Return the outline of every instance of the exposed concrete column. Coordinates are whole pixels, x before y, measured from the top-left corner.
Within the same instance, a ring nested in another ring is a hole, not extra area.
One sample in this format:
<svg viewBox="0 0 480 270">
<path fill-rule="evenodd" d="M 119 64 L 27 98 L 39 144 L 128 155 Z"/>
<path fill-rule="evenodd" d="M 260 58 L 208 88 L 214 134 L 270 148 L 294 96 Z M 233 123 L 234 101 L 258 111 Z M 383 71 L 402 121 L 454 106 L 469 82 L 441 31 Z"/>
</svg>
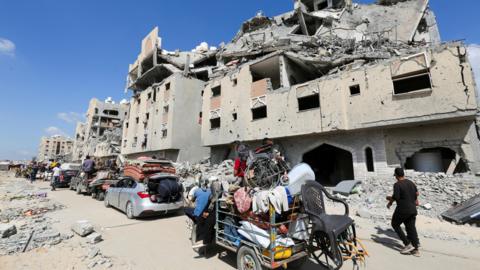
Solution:
<svg viewBox="0 0 480 270">
<path fill-rule="evenodd" d="M 289 87 L 291 86 L 290 83 L 287 68 L 287 63 L 284 55 L 281 55 L 279 58 L 280 72 L 280 86 L 283 87 Z"/>
</svg>

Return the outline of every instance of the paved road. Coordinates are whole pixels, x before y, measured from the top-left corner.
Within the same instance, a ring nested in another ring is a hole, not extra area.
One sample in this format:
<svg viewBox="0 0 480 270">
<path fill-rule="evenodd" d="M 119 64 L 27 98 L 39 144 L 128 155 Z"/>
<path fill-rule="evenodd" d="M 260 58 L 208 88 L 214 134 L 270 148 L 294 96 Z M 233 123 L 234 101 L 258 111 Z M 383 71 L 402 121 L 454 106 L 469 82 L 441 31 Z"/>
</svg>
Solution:
<svg viewBox="0 0 480 270">
<path fill-rule="evenodd" d="M 105 208 L 103 203 L 92 199 L 88 196 L 76 195 L 74 191 L 64 190 L 59 190 L 48 194 L 49 198 L 56 200 L 67 206 L 67 208 L 48 214 L 57 218 L 62 222 L 57 224 L 59 230 L 68 230 L 70 225 L 78 220 L 86 219 L 92 222 L 103 235 L 104 241 L 98 244 L 104 254 L 118 258 L 125 263 L 116 266 L 127 269 L 163 269 L 167 270 L 180 269 L 206 269 L 210 270 L 221 269 L 235 269 L 236 259 L 235 255 L 221 250 L 209 252 L 208 258 L 200 256 L 191 249 L 186 226 L 186 216 L 176 215 L 159 218 L 135 220 L 130 220 L 122 213 L 113 209 Z M 422 239 L 422 258 L 400 255 L 394 246 L 399 243 L 386 234 L 373 230 L 368 223 L 359 222 L 359 234 L 366 244 L 371 254 L 368 260 L 366 269 L 382 270 L 427 269 L 479 269 L 480 261 L 480 250 L 478 246 L 463 246 L 454 242 Z M 301 270 L 319 269 L 320 268 L 309 261 Z M 42 187 L 47 188 L 46 183 L 36 183 Z M 344 268 L 351 269 L 351 265 L 347 264 Z"/>
</svg>

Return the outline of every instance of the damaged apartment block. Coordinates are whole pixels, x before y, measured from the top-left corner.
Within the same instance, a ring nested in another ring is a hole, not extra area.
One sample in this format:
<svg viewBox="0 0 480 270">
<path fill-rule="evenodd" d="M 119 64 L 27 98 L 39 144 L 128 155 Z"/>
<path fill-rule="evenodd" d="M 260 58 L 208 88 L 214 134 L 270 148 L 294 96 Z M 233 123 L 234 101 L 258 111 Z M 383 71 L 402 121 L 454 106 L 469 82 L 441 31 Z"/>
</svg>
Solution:
<svg viewBox="0 0 480 270">
<path fill-rule="evenodd" d="M 72 161 L 82 161 L 88 155 L 100 158 L 105 158 L 114 157 L 120 153 L 120 147 L 121 143 L 123 122 L 127 117 L 129 109 L 129 102 L 123 101 L 117 104 L 108 98 L 103 102 L 95 98 L 90 101 L 86 116 L 86 123 L 77 122 Z"/>
<path fill-rule="evenodd" d="M 199 115 L 201 107 L 203 89 L 217 63 L 216 56 L 217 49 L 203 43 L 191 52 L 173 51 L 168 51 L 162 48 L 161 40 L 158 36 L 158 28 L 155 28 L 142 42 L 141 52 L 136 61 L 130 65 L 127 81 L 127 89 L 133 90 L 133 97 L 131 97 L 129 118 L 124 124 L 122 148 L 121 153 L 129 158 L 146 155 L 169 159 L 173 161 L 185 161 L 196 162 L 209 155 L 208 148 L 201 147 Z"/>
<path fill-rule="evenodd" d="M 478 109 L 474 79 L 464 44 L 457 42 L 441 43 L 434 13 L 429 9 L 428 0 L 382 1 L 367 5 L 338 0 L 305 0 L 295 2 L 293 11 L 271 18 L 259 13 L 253 18 L 245 22 L 231 42 L 221 47 L 217 53 L 218 65 L 211 70 L 210 80 L 204 91 L 202 110 L 202 136 L 203 144 L 211 148 L 212 162 L 216 163 L 231 156 L 230 144 L 237 140 L 244 141 L 255 147 L 263 137 L 270 137 L 284 148 L 287 159 L 293 165 L 303 162 L 310 164 L 316 173 L 317 180 L 326 185 L 334 185 L 342 180 L 359 179 L 380 175 L 390 176 L 393 167 L 399 166 L 419 171 L 452 173 L 469 171 L 480 172 L 480 152 L 479 133 L 475 124 Z"/>
</svg>

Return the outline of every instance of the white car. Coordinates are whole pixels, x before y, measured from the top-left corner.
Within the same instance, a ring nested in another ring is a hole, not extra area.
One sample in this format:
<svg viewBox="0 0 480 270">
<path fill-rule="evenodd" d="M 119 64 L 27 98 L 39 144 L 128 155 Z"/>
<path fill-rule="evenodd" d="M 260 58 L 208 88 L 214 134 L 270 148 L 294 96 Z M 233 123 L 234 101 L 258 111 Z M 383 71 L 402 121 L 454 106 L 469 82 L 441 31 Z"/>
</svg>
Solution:
<svg viewBox="0 0 480 270">
<path fill-rule="evenodd" d="M 144 182 L 140 182 L 130 177 L 126 177 L 119 180 L 115 185 L 108 188 L 105 196 L 104 203 L 106 207 L 114 207 L 125 213 L 127 217 L 131 219 L 143 216 L 158 215 L 165 214 L 181 210 L 183 207 L 182 187 L 177 176 L 170 174 L 160 173 L 152 176 Z M 167 184 L 171 186 L 176 190 L 165 197 L 162 190 L 162 186 Z M 176 184 L 178 187 L 174 188 Z"/>
</svg>

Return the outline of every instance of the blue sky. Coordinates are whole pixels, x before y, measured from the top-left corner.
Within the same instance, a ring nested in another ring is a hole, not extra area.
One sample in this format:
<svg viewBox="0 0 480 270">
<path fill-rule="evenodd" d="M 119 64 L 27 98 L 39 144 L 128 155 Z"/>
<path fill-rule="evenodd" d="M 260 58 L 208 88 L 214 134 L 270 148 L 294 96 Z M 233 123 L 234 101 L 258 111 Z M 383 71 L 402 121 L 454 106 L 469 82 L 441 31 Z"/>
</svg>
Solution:
<svg viewBox="0 0 480 270">
<path fill-rule="evenodd" d="M 80 119 L 87 108 L 89 100 L 93 97 L 104 99 L 109 96 L 118 101 L 129 96 L 123 93 L 128 66 L 138 55 L 142 38 L 155 26 L 159 26 L 164 48 L 171 50 L 177 49 L 190 50 L 204 40 L 215 47 L 222 41 L 228 42 L 235 34 L 243 21 L 253 16 L 260 9 L 270 16 L 291 10 L 293 0 L 249 0 L 235 1 L 221 0 L 199 1 L 188 0 L 180 1 L 153 0 L 141 1 L 107 0 L 0 0 L 0 90 L 1 95 L 0 108 L 1 125 L 0 134 L 0 159 L 21 159 L 30 158 L 36 154 L 40 136 L 59 133 L 74 135 L 75 121 Z M 479 22 L 476 14 L 480 8 L 480 1 L 472 0 L 451 1 L 431 0 L 431 7 L 436 13 L 443 40 L 465 39 L 468 44 L 480 44 Z M 477 49 L 471 55 L 480 63 L 480 47 L 472 47 Z M 357 1 L 363 3 L 372 1 Z"/>
</svg>

